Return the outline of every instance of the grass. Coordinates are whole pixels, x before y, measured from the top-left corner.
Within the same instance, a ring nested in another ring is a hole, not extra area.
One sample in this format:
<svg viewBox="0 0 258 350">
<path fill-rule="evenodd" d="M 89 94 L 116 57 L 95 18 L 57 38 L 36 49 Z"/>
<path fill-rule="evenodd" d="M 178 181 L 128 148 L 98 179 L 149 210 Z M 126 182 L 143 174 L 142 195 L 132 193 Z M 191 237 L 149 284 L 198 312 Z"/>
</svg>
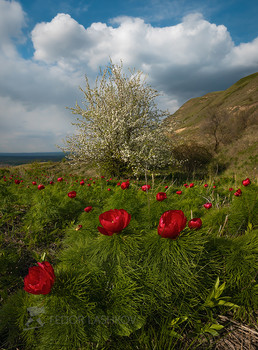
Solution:
<svg viewBox="0 0 258 350">
<path fill-rule="evenodd" d="M 251 178 L 251 185 L 244 187 L 242 183 L 243 178 L 219 176 L 203 180 L 178 178 L 174 175 L 164 174 L 153 183 L 149 177 L 150 190 L 146 192 L 140 190 L 145 181 L 131 178 L 129 188 L 123 191 L 117 183 L 127 179 L 101 178 L 94 173 L 73 171 L 63 162 L 30 165 L 0 169 L 0 307 L 0 342 L 3 350 L 16 348 L 20 350 L 43 349 L 207 349 L 222 349 L 223 343 L 237 345 L 241 340 L 234 332 L 238 329 L 240 334 L 249 331 L 251 341 L 243 343 L 243 349 L 251 349 L 257 339 L 256 319 L 257 311 L 257 275 L 258 229 L 257 186 L 255 178 Z M 29 294 L 23 290 L 24 280 L 29 268 L 41 261 L 49 261 L 54 268 L 56 279 L 51 292 L 46 295 Z M 176 240 L 162 238 L 157 233 L 160 217 L 166 210 L 182 210 L 189 221 L 193 217 L 200 217 L 203 224 L 199 230 L 190 230 L 187 225 Z M 100 214 L 113 208 L 126 210 L 131 216 L 131 222 L 120 233 L 109 236 L 101 235 L 98 230 Z M 43 308 L 44 312 L 38 316 L 43 325 L 38 323 L 36 317 L 31 316 L 31 329 L 25 329 L 30 316 L 28 309 L 32 307 Z M 160 202 L 155 199 L 158 192 L 166 192 L 168 198 Z M 68 198 L 69 191 L 76 191 L 76 198 Z M 202 206 L 207 202 L 213 203 L 209 211 Z M 238 197 L 233 194 L 239 187 L 243 194 Z M 83 210 L 87 206 L 92 206 L 92 210 L 87 213 Z M 183 186 L 187 183 L 195 182 L 192 188 Z M 38 191 L 38 183 L 46 187 Z M 64 177 L 62 183 L 56 180 L 60 176 Z M 80 179 L 85 179 L 85 185 L 80 185 Z M 230 329 L 232 336 L 226 335 Z M 228 191 L 231 186 L 235 191 Z M 182 195 L 176 194 L 181 189 Z M 15 180 L 22 181 L 16 185 Z"/>
</svg>

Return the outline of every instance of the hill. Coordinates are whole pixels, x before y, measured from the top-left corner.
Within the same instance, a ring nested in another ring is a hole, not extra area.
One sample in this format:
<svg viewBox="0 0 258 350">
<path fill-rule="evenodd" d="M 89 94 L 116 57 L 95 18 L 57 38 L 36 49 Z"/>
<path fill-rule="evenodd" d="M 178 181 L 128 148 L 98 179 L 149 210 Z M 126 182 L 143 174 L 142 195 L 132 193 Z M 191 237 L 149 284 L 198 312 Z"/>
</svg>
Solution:
<svg viewBox="0 0 258 350">
<path fill-rule="evenodd" d="M 220 165 L 229 172 L 237 172 L 241 171 L 250 172 L 257 176 L 258 162 L 258 155 L 257 151 L 258 139 L 258 72 L 241 79 L 233 85 L 224 91 L 213 92 L 200 97 L 191 99 L 185 103 L 182 107 L 164 121 L 173 132 L 172 136 L 177 146 L 188 145 L 189 148 L 193 144 L 205 148 Z"/>
</svg>

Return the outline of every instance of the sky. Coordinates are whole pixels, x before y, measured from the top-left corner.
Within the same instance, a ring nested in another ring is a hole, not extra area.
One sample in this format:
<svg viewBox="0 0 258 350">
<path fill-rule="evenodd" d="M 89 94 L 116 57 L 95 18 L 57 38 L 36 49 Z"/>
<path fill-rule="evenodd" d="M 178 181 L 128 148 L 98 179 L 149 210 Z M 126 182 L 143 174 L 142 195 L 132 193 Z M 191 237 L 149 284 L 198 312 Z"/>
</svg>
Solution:
<svg viewBox="0 0 258 350">
<path fill-rule="evenodd" d="M 79 88 L 85 88 L 85 74 L 89 79 L 92 88 L 101 68 L 106 68 L 111 58 L 113 63 L 118 64 L 122 61 L 126 73 L 128 67 L 141 71 L 148 76 L 147 82 L 161 94 L 157 101 L 158 107 L 173 113 L 189 99 L 214 91 L 224 90 L 243 77 L 258 71 L 258 0 L 108 0 L 33 0 L 0 1 L 0 152 L 58 152 L 57 145 L 62 146 L 67 136 L 77 131 L 71 123 L 76 119 L 67 107 L 74 107 L 77 101 L 82 107 L 83 95 Z"/>
</svg>

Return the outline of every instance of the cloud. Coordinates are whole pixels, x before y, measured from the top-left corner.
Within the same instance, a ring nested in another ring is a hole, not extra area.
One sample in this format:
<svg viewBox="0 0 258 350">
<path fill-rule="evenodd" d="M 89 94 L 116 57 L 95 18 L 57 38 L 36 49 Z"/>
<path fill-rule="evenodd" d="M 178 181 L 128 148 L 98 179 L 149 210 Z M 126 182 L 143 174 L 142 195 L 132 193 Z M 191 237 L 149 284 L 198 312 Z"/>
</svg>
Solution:
<svg viewBox="0 0 258 350">
<path fill-rule="evenodd" d="M 248 67 L 248 68 L 252 67 L 253 69 L 257 69 L 258 65 L 258 37 L 249 43 L 243 43 L 238 46 L 234 47 L 233 48 L 223 60 L 223 62 L 226 66 L 237 67 Z"/>
<path fill-rule="evenodd" d="M 16 50 L 13 44 L 14 39 L 18 43 L 24 42 L 25 38 L 22 32 L 22 27 L 26 26 L 26 18 L 25 14 L 22 9 L 21 5 L 17 2 L 13 1 L 12 2 L 0 0 L 0 50 L 1 54 L 4 54 L 9 56 L 12 55 L 12 56 L 16 54 Z"/>
<path fill-rule="evenodd" d="M 143 19 L 125 16 L 114 18 L 110 21 L 111 26 L 104 23 L 93 23 L 87 29 L 66 14 L 58 14 L 51 22 L 38 24 L 32 32 L 32 40 L 35 48 L 34 59 L 62 67 L 65 63 L 68 67 L 81 70 L 81 66 L 87 67 L 90 76 L 96 73 L 99 67 L 107 64 L 109 56 L 117 64 L 122 59 L 126 66 L 135 67 L 142 70 L 149 75 L 149 82 L 173 99 L 178 99 L 178 106 L 187 99 L 218 88 L 226 88 L 230 84 L 239 79 L 239 76 L 251 73 L 257 69 L 257 39 L 250 43 L 235 46 L 227 29 L 224 25 L 218 25 L 209 22 L 199 13 L 193 13 L 184 17 L 181 23 L 172 26 L 162 27 L 154 27 L 147 23 Z"/>
<path fill-rule="evenodd" d="M 80 104 L 83 97 L 77 86 L 84 86 L 84 73 L 88 76 L 91 83 L 94 82 L 100 66 L 107 66 L 110 57 L 115 64 L 123 60 L 124 66 L 139 69 L 148 75 L 148 82 L 164 95 L 158 99 L 158 107 L 173 112 L 189 98 L 199 96 L 211 91 L 225 89 L 242 77 L 258 70 L 258 37 L 251 42 L 235 45 L 226 27 L 209 22 L 199 13 L 192 13 L 184 17 L 180 23 L 164 27 L 152 26 L 141 18 L 124 16 L 114 18 L 107 23 L 92 23 L 87 29 L 68 14 L 59 13 L 50 21 L 36 24 L 31 33 L 31 38 L 26 38 L 23 33 L 23 29 L 26 25 L 26 15 L 18 2 L 0 0 L 0 108 L 1 134 L 0 151 L 43 151 L 56 150 L 55 146 L 69 132 L 73 132 L 70 123 L 73 119 L 65 107 L 73 107 L 77 99 Z M 34 47 L 34 56 L 26 60 L 17 52 L 17 45 L 30 39 Z"/>
<path fill-rule="evenodd" d="M 219 59 L 223 58 L 233 47 L 233 42 L 225 26 L 212 24 L 202 18 L 201 14 L 196 13 L 186 16 L 180 24 L 163 28 L 153 27 L 139 18 L 123 17 L 118 17 L 112 20 L 112 24 L 118 25 L 118 27 L 107 26 L 103 23 L 93 23 L 87 30 L 68 15 L 59 13 L 51 22 L 37 24 L 32 33 L 32 39 L 35 49 L 34 58 L 49 63 L 58 63 L 64 59 L 68 62 L 72 60 L 82 61 L 86 59 L 89 63 L 94 55 L 93 69 L 103 63 L 103 53 L 106 61 L 108 54 L 139 65 L 143 63 L 152 64 L 158 63 L 165 67 L 169 64 L 178 66 L 212 64 Z M 141 57 L 145 61 L 140 61 Z"/>
<path fill-rule="evenodd" d="M 70 126 L 69 111 L 64 111 L 57 106 L 49 104 L 42 108 L 41 106 L 30 108 L 18 101 L 15 101 L 9 97 L 0 97 L 1 110 L 6 111 L 4 115 L 1 115 L 0 124 L 0 140 L 1 152 L 20 152 L 18 151 L 29 152 L 40 151 L 44 152 L 53 151 L 56 144 L 61 145 L 63 139 L 68 133 Z"/>
</svg>

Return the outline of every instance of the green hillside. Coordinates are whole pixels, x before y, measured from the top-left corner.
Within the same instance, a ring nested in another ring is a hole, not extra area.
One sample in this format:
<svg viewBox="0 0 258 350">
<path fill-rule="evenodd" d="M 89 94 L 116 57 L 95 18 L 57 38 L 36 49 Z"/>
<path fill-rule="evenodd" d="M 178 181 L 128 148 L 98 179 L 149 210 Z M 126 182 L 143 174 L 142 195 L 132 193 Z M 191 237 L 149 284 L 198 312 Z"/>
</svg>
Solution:
<svg viewBox="0 0 258 350">
<path fill-rule="evenodd" d="M 172 127 L 173 133 L 173 139 L 178 145 L 195 143 L 206 148 L 212 155 L 217 160 L 226 168 L 228 172 L 252 172 L 253 175 L 257 175 L 258 152 L 257 154 L 258 136 L 258 72 L 241 79 L 233 85 L 224 91 L 213 92 L 197 98 L 194 98 L 188 101 L 172 115 L 165 120 L 168 127 Z"/>
</svg>

